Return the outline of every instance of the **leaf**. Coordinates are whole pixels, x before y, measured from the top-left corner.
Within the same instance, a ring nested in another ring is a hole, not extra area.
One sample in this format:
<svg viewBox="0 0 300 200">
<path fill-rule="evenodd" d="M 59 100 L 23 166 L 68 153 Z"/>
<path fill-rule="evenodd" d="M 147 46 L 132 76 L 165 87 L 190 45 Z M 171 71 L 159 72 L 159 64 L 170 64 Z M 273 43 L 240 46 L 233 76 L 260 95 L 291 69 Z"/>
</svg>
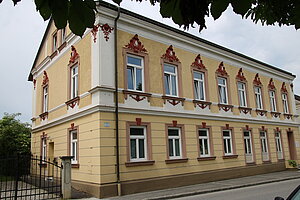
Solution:
<svg viewBox="0 0 300 200">
<path fill-rule="evenodd" d="M 62 28 L 66 27 L 68 18 L 68 0 L 52 0 L 51 7 L 52 12 L 53 10 L 52 16 L 56 26 L 58 29 L 62 29 Z"/>
<path fill-rule="evenodd" d="M 160 12 L 162 16 L 162 17 L 166 18 L 167 17 L 171 17 L 173 14 L 174 9 L 176 6 L 176 4 L 178 0 L 163 0 L 165 1 L 161 1 L 160 6 Z"/>
<path fill-rule="evenodd" d="M 50 19 L 52 13 L 51 9 L 49 5 L 49 0 L 35 0 L 36 8 L 39 12 L 41 16 L 42 16 L 45 21 L 49 19 Z"/>
<path fill-rule="evenodd" d="M 113 2 L 118 4 L 119 6 L 122 1 L 123 0 L 113 0 Z"/>
<path fill-rule="evenodd" d="M 253 0 L 231 0 L 231 4 L 233 8 L 233 11 L 237 14 L 239 14 L 243 16 L 246 14 L 249 9 L 251 9 L 252 4 Z"/>
<path fill-rule="evenodd" d="M 214 0 L 214 2 L 213 0 L 211 4 L 211 8 L 210 10 L 212 15 L 214 19 L 214 20 L 218 19 L 221 15 L 227 8 L 229 4 L 229 0 Z"/>
<path fill-rule="evenodd" d="M 19 2 L 22 0 L 12 0 L 14 4 L 14 6 Z M 1 0 L 0 4 L 2 2 Z"/>
</svg>

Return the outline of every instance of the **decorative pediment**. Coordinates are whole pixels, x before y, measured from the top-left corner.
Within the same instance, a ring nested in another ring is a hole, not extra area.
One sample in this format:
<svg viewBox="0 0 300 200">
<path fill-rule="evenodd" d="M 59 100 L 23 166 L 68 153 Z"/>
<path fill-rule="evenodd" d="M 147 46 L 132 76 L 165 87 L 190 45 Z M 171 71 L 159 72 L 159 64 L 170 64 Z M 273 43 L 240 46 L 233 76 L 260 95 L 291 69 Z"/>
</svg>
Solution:
<svg viewBox="0 0 300 200">
<path fill-rule="evenodd" d="M 275 85 L 273 79 L 271 78 L 269 82 L 268 87 L 270 90 L 274 90 L 275 89 Z"/>
<path fill-rule="evenodd" d="M 286 93 L 288 93 L 287 88 L 285 82 L 282 83 L 281 92 Z"/>
<path fill-rule="evenodd" d="M 43 72 L 43 77 L 42 86 L 44 86 L 48 84 L 49 80 L 48 76 L 46 71 Z"/>
<path fill-rule="evenodd" d="M 255 76 L 254 81 L 253 79 L 253 84 L 259 86 L 263 85 L 262 84 L 260 80 L 260 78 L 258 72 Z"/>
<path fill-rule="evenodd" d="M 222 61 L 219 65 L 218 69 L 216 71 L 217 74 L 221 76 L 228 76 L 228 73 L 227 73 L 223 63 Z"/>
<path fill-rule="evenodd" d="M 200 55 L 199 53 L 198 55 L 195 59 L 195 60 L 192 64 L 191 66 L 199 69 L 206 69 L 205 65 L 204 65 Z"/>
<path fill-rule="evenodd" d="M 173 47 L 171 44 L 168 49 L 167 48 L 166 52 L 162 57 L 162 58 L 167 60 L 171 62 L 179 62 L 179 59 L 177 58 L 173 49 Z"/>
<path fill-rule="evenodd" d="M 111 27 L 106 23 L 107 24 L 100 25 L 100 27 L 104 35 L 105 40 L 108 41 L 109 39 L 109 34 L 115 29 Z"/>
<path fill-rule="evenodd" d="M 96 26 L 95 24 L 91 31 L 91 35 L 92 33 L 94 43 L 96 43 L 98 30 L 99 30 L 100 24 L 97 24 Z"/>
<path fill-rule="evenodd" d="M 238 79 L 236 80 L 242 81 L 246 81 L 246 79 L 242 70 L 242 68 L 240 68 L 236 77 Z"/>
<path fill-rule="evenodd" d="M 71 56 L 69 62 L 69 64 L 74 63 L 76 59 L 80 58 L 79 57 L 79 54 L 78 54 L 76 49 L 72 44 L 71 49 Z"/>
<path fill-rule="evenodd" d="M 135 52 L 136 53 L 143 52 L 147 52 L 147 51 L 144 47 L 144 46 L 140 41 L 137 34 L 130 40 L 130 41 L 126 46 L 125 44 L 125 48 L 127 48 Z"/>
</svg>

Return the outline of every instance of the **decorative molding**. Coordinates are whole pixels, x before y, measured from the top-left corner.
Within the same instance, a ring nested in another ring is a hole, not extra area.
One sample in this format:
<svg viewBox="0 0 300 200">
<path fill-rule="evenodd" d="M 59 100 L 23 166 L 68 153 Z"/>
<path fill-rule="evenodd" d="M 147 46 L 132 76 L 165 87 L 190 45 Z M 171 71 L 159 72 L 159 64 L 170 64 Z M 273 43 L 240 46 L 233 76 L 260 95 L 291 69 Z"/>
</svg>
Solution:
<svg viewBox="0 0 300 200">
<path fill-rule="evenodd" d="M 49 79 L 46 71 L 44 71 L 43 74 L 43 78 L 42 85 L 43 87 L 49 83 Z"/>
<path fill-rule="evenodd" d="M 240 109 L 240 113 L 243 112 L 245 114 L 250 113 L 251 115 L 252 108 L 244 107 L 238 107 L 239 111 Z"/>
<path fill-rule="evenodd" d="M 217 74 L 221 76 L 228 76 L 228 73 L 227 73 L 225 68 L 223 62 L 221 62 L 218 67 L 216 71 Z"/>
<path fill-rule="evenodd" d="M 200 54 L 198 54 L 191 66 L 202 70 L 207 68 L 204 66 L 206 65 L 204 65 L 202 60 Z"/>
<path fill-rule="evenodd" d="M 79 54 L 78 54 L 76 49 L 72 44 L 71 49 L 71 56 L 69 60 L 69 64 L 74 63 L 76 59 L 80 58 L 79 57 Z"/>
<path fill-rule="evenodd" d="M 52 59 L 58 54 L 57 50 L 56 50 L 50 55 L 50 59 Z"/>
<path fill-rule="evenodd" d="M 163 55 L 162 56 L 161 58 L 165 59 L 171 62 L 180 62 L 176 55 L 175 54 L 174 49 L 173 51 L 173 47 L 171 44 L 166 51 L 167 52 Z"/>
<path fill-rule="evenodd" d="M 292 91 L 293 93 L 293 88 L 294 86 L 292 82 L 290 85 Z"/>
<path fill-rule="evenodd" d="M 141 118 L 136 118 L 136 124 L 137 126 L 141 126 L 142 120 Z"/>
<path fill-rule="evenodd" d="M 111 27 L 106 23 L 107 24 L 100 25 L 100 27 L 103 33 L 104 33 L 104 37 L 107 42 L 109 39 L 109 34 L 115 29 Z"/>
<path fill-rule="evenodd" d="M 218 106 L 220 111 L 222 109 L 226 112 L 228 112 L 230 109 L 232 112 L 233 105 L 221 104 L 219 102 Z"/>
<path fill-rule="evenodd" d="M 194 106 L 194 107 L 198 106 L 202 109 L 204 109 L 208 106 L 210 110 L 210 107 L 212 103 L 210 102 L 195 100 L 193 100 Z"/>
<path fill-rule="evenodd" d="M 98 30 L 99 30 L 100 24 L 96 24 L 98 25 L 94 25 L 91 31 L 91 35 L 92 33 L 94 43 L 96 43 Z"/>
<path fill-rule="evenodd" d="M 75 124 L 73 123 L 71 123 L 70 128 L 72 130 L 76 129 L 75 128 Z"/>
<path fill-rule="evenodd" d="M 292 119 L 293 117 L 293 115 L 291 114 L 284 114 L 284 118 L 287 119 Z"/>
<path fill-rule="evenodd" d="M 64 48 L 66 47 L 67 43 L 65 40 L 60 46 L 59 48 L 58 46 L 58 50 L 60 53 L 63 49 Z"/>
<path fill-rule="evenodd" d="M 271 112 L 271 115 L 276 118 L 280 116 L 281 113 L 279 112 Z"/>
<path fill-rule="evenodd" d="M 125 48 L 127 48 L 131 50 L 136 53 L 143 52 L 141 53 L 146 53 L 147 51 L 144 47 L 144 45 L 140 42 L 137 33 L 130 41 L 126 46 L 125 44 Z"/>
<path fill-rule="evenodd" d="M 71 107 L 73 109 L 77 103 L 78 106 L 79 104 L 80 97 L 78 96 L 74 98 L 70 100 L 69 100 L 66 102 L 64 103 L 68 106 L 66 107 Z"/>
<path fill-rule="evenodd" d="M 276 90 L 275 85 L 272 77 L 269 82 L 268 87 L 270 90 L 275 90 L 275 88 Z"/>
<path fill-rule="evenodd" d="M 266 110 L 262 110 L 256 109 L 256 111 L 257 115 L 264 116 L 266 116 L 267 112 Z"/>
<path fill-rule="evenodd" d="M 164 99 L 164 103 L 165 105 L 166 101 L 173 105 L 174 106 L 175 106 L 181 102 L 182 107 L 184 104 L 185 98 L 174 97 L 166 96 L 162 96 L 163 101 Z"/>
<path fill-rule="evenodd" d="M 242 70 L 242 68 L 240 68 L 236 77 L 237 80 L 241 81 L 246 82 L 246 79 Z"/>
<path fill-rule="evenodd" d="M 254 81 L 253 79 L 253 84 L 257 86 L 262 86 L 262 84 L 260 80 L 260 78 L 258 72 L 255 76 Z"/>
<path fill-rule="evenodd" d="M 45 112 L 39 115 L 39 117 L 40 117 L 42 121 L 46 119 L 47 117 L 48 119 L 48 112 Z"/>
<path fill-rule="evenodd" d="M 288 93 L 287 88 L 285 82 L 282 83 L 281 92 L 284 93 Z"/>
<path fill-rule="evenodd" d="M 138 102 L 143 100 L 147 98 L 147 101 L 150 102 L 150 100 L 151 94 L 149 93 L 137 92 L 135 91 L 123 90 L 123 93 L 126 100 L 128 99 L 128 95 L 133 99 Z"/>
</svg>

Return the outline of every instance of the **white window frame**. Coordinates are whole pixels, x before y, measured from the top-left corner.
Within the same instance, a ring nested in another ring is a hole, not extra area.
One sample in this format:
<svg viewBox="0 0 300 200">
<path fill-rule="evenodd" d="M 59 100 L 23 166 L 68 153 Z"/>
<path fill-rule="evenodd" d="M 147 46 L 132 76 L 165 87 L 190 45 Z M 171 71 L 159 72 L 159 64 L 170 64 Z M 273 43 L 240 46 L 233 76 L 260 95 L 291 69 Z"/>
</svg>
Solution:
<svg viewBox="0 0 300 200">
<path fill-rule="evenodd" d="M 262 91 L 261 87 L 255 86 L 254 89 L 256 104 L 256 108 L 262 110 L 263 108 L 262 95 Z M 257 89 L 258 91 L 255 90 Z"/>
<path fill-rule="evenodd" d="M 42 137 L 41 140 L 42 140 L 41 143 L 42 143 L 41 146 L 42 150 L 41 154 L 42 160 L 46 160 L 47 156 L 47 138 L 46 137 Z"/>
<path fill-rule="evenodd" d="M 202 101 L 206 101 L 206 97 L 205 84 L 205 74 L 203 72 L 195 71 L 196 70 L 193 71 L 194 83 L 195 99 L 198 100 Z M 202 79 L 197 78 L 195 77 L 195 73 L 197 73 L 201 75 L 202 77 Z M 201 87 L 202 85 L 203 97 L 204 98 L 201 98 Z"/>
<path fill-rule="evenodd" d="M 126 59 L 127 64 L 126 71 L 126 75 L 128 78 L 128 68 L 133 68 L 133 72 L 132 76 L 133 82 L 133 89 L 129 89 L 128 87 L 128 83 L 129 83 L 127 79 L 127 89 L 133 91 L 143 92 L 144 90 L 145 85 L 144 76 L 144 58 L 142 57 L 129 54 L 127 56 L 127 61 Z M 142 73 L 141 71 L 142 77 L 141 76 L 142 81 L 142 89 L 140 90 L 137 89 L 136 81 L 137 73 L 137 69 L 141 69 Z M 137 58 L 135 59 L 140 59 L 141 61 L 141 66 L 133 64 L 129 64 L 128 61 L 128 57 Z"/>
<path fill-rule="evenodd" d="M 232 143 L 233 145 L 232 138 L 232 131 L 230 130 L 223 130 L 222 133 L 224 149 L 224 154 L 225 156 L 229 155 L 233 155 L 233 148 Z M 224 131 L 227 132 L 229 132 L 229 136 L 224 136 Z M 229 145 L 230 143 L 230 149 L 229 147 L 228 143 Z"/>
<path fill-rule="evenodd" d="M 270 159 L 269 154 L 268 143 L 267 132 L 265 131 L 261 131 L 259 132 L 260 136 L 261 148 L 262 156 L 262 160 L 265 161 L 269 161 Z M 263 137 L 262 135 L 263 132 Z"/>
<path fill-rule="evenodd" d="M 71 72 L 71 80 L 70 85 L 71 83 L 70 94 L 70 98 L 72 99 L 78 96 L 79 95 L 78 92 L 79 92 L 78 90 L 79 82 L 78 84 L 79 75 L 78 77 L 79 67 L 77 63 L 76 65 L 75 65 L 70 68 Z M 77 68 L 77 72 L 75 73 L 73 72 L 74 68 Z"/>
<path fill-rule="evenodd" d="M 270 90 L 269 92 L 270 102 L 271 108 L 271 112 L 276 112 L 277 111 L 276 102 L 276 94 L 274 90 Z"/>
<path fill-rule="evenodd" d="M 165 91 L 166 95 L 171 96 L 178 97 L 179 90 L 178 85 L 179 87 L 178 82 L 178 70 L 176 65 L 168 64 L 169 63 L 164 63 L 163 68 L 164 66 L 164 83 Z M 165 71 L 165 66 L 167 65 L 173 67 L 174 67 L 175 71 L 175 73 Z M 176 94 L 172 94 L 173 89 L 172 82 L 173 79 L 170 77 L 175 77 Z M 165 78 L 167 78 L 169 83 L 168 85 L 165 85 Z M 166 86 L 167 87 L 168 87 L 170 94 L 167 94 Z"/>
<path fill-rule="evenodd" d="M 169 151 L 168 153 L 169 159 L 178 159 L 182 158 L 182 145 L 181 132 L 181 128 L 179 128 L 169 127 L 168 129 L 168 147 Z M 178 130 L 178 136 L 170 136 L 169 134 L 169 130 Z M 176 142 L 174 141 L 179 140 L 179 154 L 181 155 L 177 156 L 176 155 Z M 169 142 L 170 142 L 169 140 L 172 140 L 173 149 L 171 151 L 173 152 L 173 156 L 170 155 L 170 146 Z"/>
<path fill-rule="evenodd" d="M 70 136 L 70 156 L 73 156 L 73 158 L 71 160 L 71 164 L 78 164 L 78 132 L 77 130 L 73 130 L 69 132 Z M 73 134 L 76 133 L 76 139 L 73 138 Z M 74 148 L 73 146 L 74 143 Z M 75 152 L 74 150 L 75 147 Z M 74 151 L 74 155 L 73 154 Z"/>
<path fill-rule="evenodd" d="M 56 32 L 53 36 L 53 45 L 52 43 L 53 47 L 53 52 L 57 50 L 58 46 L 58 41 L 57 34 Z"/>
<path fill-rule="evenodd" d="M 288 98 L 287 94 L 286 93 L 282 93 L 282 97 L 283 107 L 283 111 L 286 115 L 287 114 L 289 113 Z"/>
<path fill-rule="evenodd" d="M 49 89 L 48 85 L 47 85 L 43 87 L 43 113 L 48 111 L 48 101 L 49 97 L 48 92 L 49 94 Z"/>
<path fill-rule="evenodd" d="M 200 153 L 199 151 L 200 157 L 210 157 L 210 143 L 209 130 L 207 129 L 198 129 L 198 133 L 199 147 Z M 200 136 L 200 131 L 204 131 L 206 132 L 206 136 Z M 205 153 L 205 141 L 206 139 L 207 147 L 207 153 Z M 201 155 L 201 146 L 202 148 L 202 152 L 203 152 Z"/>
<path fill-rule="evenodd" d="M 246 84 L 242 82 L 237 82 L 238 92 L 240 107 L 247 107 L 247 99 L 246 88 Z M 240 86 L 243 88 L 238 87 Z"/>
<path fill-rule="evenodd" d="M 253 155 L 252 142 L 251 135 L 251 131 L 243 131 L 244 140 L 245 150 L 245 154 L 248 155 L 250 154 Z M 245 136 L 245 132 L 247 132 L 250 134 L 247 136 Z"/>
<path fill-rule="evenodd" d="M 283 152 L 281 138 L 281 133 L 276 131 L 275 134 L 275 138 L 276 150 L 278 158 L 279 159 L 283 159 Z"/>
<path fill-rule="evenodd" d="M 145 126 L 130 126 L 129 135 L 129 145 L 130 153 L 129 151 L 130 161 L 134 162 L 139 161 L 144 161 L 148 160 L 147 143 L 147 127 Z M 130 134 L 131 130 L 131 128 L 136 128 L 143 129 L 143 135 L 132 135 Z M 142 140 L 143 140 L 144 146 L 144 158 L 142 158 L 140 157 L 139 146 L 139 141 Z M 135 151 L 136 157 L 137 158 L 132 158 L 131 155 L 132 150 L 131 145 L 131 140 L 135 140 L 136 152 Z"/>
<path fill-rule="evenodd" d="M 227 79 L 222 77 L 218 77 L 217 79 L 218 87 L 219 100 L 221 104 L 228 104 L 228 98 L 227 83 Z M 219 80 L 225 80 L 225 84 L 221 84 L 220 85 Z M 225 95 L 225 98 L 223 98 L 222 94 Z M 224 92 L 224 93 L 221 92 L 221 88 Z M 222 100 L 225 99 L 225 101 Z"/>
</svg>

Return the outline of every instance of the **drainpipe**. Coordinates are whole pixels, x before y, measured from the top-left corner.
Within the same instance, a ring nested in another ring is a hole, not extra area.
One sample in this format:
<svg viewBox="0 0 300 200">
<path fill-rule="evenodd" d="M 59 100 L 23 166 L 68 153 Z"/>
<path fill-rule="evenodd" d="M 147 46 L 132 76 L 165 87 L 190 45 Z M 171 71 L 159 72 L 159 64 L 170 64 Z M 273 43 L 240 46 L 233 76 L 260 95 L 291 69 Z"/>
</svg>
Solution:
<svg viewBox="0 0 300 200">
<path fill-rule="evenodd" d="M 115 32 L 114 37 L 114 45 L 115 69 L 115 116 L 116 142 L 116 168 L 117 180 L 117 184 L 118 196 L 121 196 L 121 190 L 120 175 L 119 152 L 119 113 L 118 94 L 118 66 L 117 61 L 118 63 L 117 52 L 117 44 L 118 46 L 117 37 L 117 30 L 118 32 L 117 22 L 120 16 L 120 7 L 118 7 L 118 12 L 117 16 L 114 21 L 114 28 Z"/>
</svg>

